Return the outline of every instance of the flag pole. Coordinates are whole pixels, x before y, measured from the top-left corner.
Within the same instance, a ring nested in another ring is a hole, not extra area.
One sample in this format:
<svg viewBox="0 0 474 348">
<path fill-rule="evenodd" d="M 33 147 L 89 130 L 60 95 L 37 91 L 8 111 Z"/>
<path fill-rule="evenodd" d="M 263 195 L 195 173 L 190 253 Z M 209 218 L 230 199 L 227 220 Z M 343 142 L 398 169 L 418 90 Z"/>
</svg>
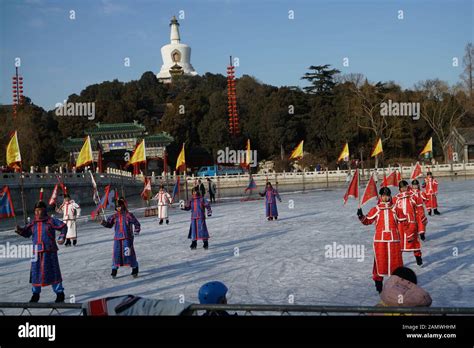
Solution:
<svg viewBox="0 0 474 348">
<path fill-rule="evenodd" d="M 358 168 L 356 168 L 356 172 L 358 176 L 357 182 L 358 190 L 358 207 L 360 210 L 361 206 L 361 202 L 360 187 L 360 171 L 359 173 Z"/>
<path fill-rule="evenodd" d="M 24 193 L 24 184 L 22 166 L 22 162 L 20 162 L 20 189 L 22 204 L 23 213 L 24 221 L 25 226 L 27 223 L 27 216 L 26 203 Z"/>
</svg>

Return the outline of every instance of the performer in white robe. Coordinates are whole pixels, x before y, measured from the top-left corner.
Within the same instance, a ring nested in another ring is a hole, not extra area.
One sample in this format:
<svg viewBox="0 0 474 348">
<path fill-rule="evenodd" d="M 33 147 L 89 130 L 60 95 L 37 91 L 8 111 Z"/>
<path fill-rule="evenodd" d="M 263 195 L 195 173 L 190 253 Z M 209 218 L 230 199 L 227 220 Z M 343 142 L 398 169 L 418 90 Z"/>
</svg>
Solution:
<svg viewBox="0 0 474 348">
<path fill-rule="evenodd" d="M 63 214 L 63 220 L 67 225 L 68 231 L 67 229 L 66 241 L 65 246 L 71 246 L 71 240 L 74 247 L 77 243 L 77 234 L 76 219 L 81 215 L 81 209 L 79 205 L 73 200 L 71 198 L 68 193 L 64 196 L 64 200 L 60 207 L 56 209 L 57 212 Z"/>
<path fill-rule="evenodd" d="M 166 224 L 169 224 L 168 209 L 168 208 L 171 204 L 172 200 L 172 198 L 168 192 L 164 189 L 164 185 L 160 185 L 160 187 L 159 192 L 155 195 L 153 199 L 158 201 L 157 202 L 157 206 L 158 212 L 157 214 L 160 221 L 159 222 L 160 226 L 162 224 L 164 219 L 166 220 Z"/>
</svg>

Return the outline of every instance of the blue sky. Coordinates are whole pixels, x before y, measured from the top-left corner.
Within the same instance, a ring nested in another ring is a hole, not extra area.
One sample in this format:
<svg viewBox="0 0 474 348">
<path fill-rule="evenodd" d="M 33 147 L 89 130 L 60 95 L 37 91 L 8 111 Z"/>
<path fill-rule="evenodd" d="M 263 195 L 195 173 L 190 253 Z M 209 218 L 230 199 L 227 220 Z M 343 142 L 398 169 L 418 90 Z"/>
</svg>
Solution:
<svg viewBox="0 0 474 348">
<path fill-rule="evenodd" d="M 249 74 L 268 84 L 277 85 L 306 85 L 300 78 L 310 65 L 330 64 L 345 73 L 355 72 L 362 73 L 372 81 L 394 80 L 406 88 L 412 87 L 415 82 L 430 78 L 439 78 L 452 84 L 458 82 L 465 44 L 473 40 L 473 0 L 430 1 L 420 0 L 395 1 L 383 0 L 360 1 L 318 0 L 253 0 L 206 0 L 182 1 L 132 0 L 0 0 L 0 104 L 11 104 L 11 78 L 14 73 L 14 58 L 21 57 L 21 72 L 25 80 L 25 92 L 35 103 L 48 109 L 91 84 L 114 79 L 125 81 L 138 79 L 144 71 L 158 72 L 162 64 L 160 48 L 169 42 L 169 18 L 183 11 L 185 18 L 180 20 L 181 40 L 192 47 L 191 62 L 198 73 L 212 72 L 224 74 L 229 55 L 237 56 L 241 62 L 236 75 Z M 460 67 L 452 67 L 452 57 L 459 57 Z M 124 67 L 125 56 L 131 59 L 131 67 Z M 349 68 L 342 65 L 344 56 L 349 58 Z M 75 11 L 76 20 L 69 19 L 70 9 Z M 404 20 L 397 19 L 399 9 L 403 11 Z M 290 10 L 294 11 L 294 20 L 288 18 Z"/>
</svg>

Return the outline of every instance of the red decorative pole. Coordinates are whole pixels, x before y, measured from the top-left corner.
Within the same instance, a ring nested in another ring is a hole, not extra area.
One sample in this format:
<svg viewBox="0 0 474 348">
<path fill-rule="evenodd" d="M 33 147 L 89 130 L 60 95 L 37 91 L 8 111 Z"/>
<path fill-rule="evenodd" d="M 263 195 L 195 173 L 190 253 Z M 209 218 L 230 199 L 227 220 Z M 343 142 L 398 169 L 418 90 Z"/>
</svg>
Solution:
<svg viewBox="0 0 474 348">
<path fill-rule="evenodd" d="M 16 67 L 16 73 L 14 77 L 12 78 L 13 80 L 12 88 L 13 96 L 13 117 L 15 120 L 17 113 L 17 107 L 18 105 L 22 105 L 24 103 L 23 88 L 23 77 L 19 76 L 18 69 L 18 67 Z"/>
<path fill-rule="evenodd" d="M 236 85 L 235 76 L 235 68 L 232 62 L 232 57 L 230 57 L 230 64 L 227 68 L 227 74 L 228 96 L 228 105 L 229 127 L 229 131 L 231 135 L 235 137 L 240 133 L 239 124 L 239 119 L 237 109 Z"/>
</svg>

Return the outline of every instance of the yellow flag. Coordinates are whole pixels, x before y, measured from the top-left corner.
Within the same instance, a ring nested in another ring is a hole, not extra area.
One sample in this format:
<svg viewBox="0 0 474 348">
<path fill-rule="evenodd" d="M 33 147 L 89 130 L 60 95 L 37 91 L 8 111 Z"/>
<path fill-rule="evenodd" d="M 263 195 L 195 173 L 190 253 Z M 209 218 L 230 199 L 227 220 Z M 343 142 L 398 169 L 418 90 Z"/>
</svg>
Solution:
<svg viewBox="0 0 474 348">
<path fill-rule="evenodd" d="M 428 141 L 424 148 L 420 154 L 420 156 L 426 153 L 434 151 L 432 149 L 432 136 Z"/>
<path fill-rule="evenodd" d="M 246 159 L 245 163 L 248 167 L 250 164 L 251 156 L 250 139 L 248 139 L 247 142 L 246 155 Z"/>
<path fill-rule="evenodd" d="M 374 157 L 383 152 L 382 143 L 381 138 L 379 138 L 372 152 L 371 157 Z"/>
<path fill-rule="evenodd" d="M 346 143 L 337 161 L 342 161 L 340 160 L 348 161 L 348 160 L 350 156 L 349 150 L 348 143 Z"/>
<path fill-rule="evenodd" d="M 145 141 L 144 138 L 135 149 L 132 155 L 132 156 L 127 164 L 128 165 L 132 165 L 137 163 L 141 163 L 146 161 Z"/>
<path fill-rule="evenodd" d="M 293 151 L 291 154 L 289 159 L 299 159 L 303 157 L 303 146 L 304 140 L 302 140 L 299 144 Z"/>
<path fill-rule="evenodd" d="M 17 131 L 15 131 L 12 136 L 7 146 L 6 152 L 6 156 L 7 166 L 12 167 L 14 167 L 22 161 L 19 146 L 17 134 Z"/>
<path fill-rule="evenodd" d="M 176 168 L 177 171 L 184 169 L 186 164 L 185 161 L 185 143 L 183 143 L 182 149 L 177 159 Z"/>
<path fill-rule="evenodd" d="M 81 167 L 89 164 L 93 162 L 93 157 L 91 145 L 90 136 L 87 136 L 78 156 L 76 162 L 76 168 L 80 168 Z"/>
</svg>

